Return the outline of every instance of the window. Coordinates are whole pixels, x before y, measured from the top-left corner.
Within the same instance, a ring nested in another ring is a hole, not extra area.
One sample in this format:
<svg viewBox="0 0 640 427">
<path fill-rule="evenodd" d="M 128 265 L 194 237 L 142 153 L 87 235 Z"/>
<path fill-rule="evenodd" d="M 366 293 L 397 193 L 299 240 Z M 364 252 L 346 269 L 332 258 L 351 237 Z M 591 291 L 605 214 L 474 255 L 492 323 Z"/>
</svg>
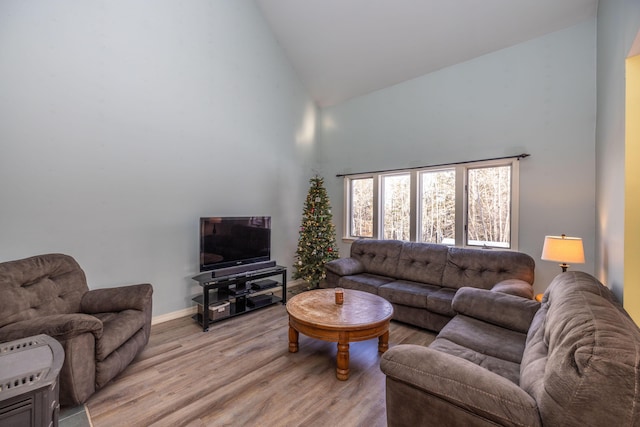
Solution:
<svg viewBox="0 0 640 427">
<path fill-rule="evenodd" d="M 506 166 L 496 167 L 475 168 L 468 170 L 467 191 L 468 208 L 467 215 L 467 245 L 501 247 L 510 248 L 511 188 L 511 166 Z"/>
<path fill-rule="evenodd" d="M 518 159 L 510 159 L 459 164 L 448 167 L 438 167 L 345 177 L 345 207 L 347 205 L 345 238 L 365 238 L 392 239 L 464 246 L 495 247 L 517 249 Z"/>
<path fill-rule="evenodd" d="M 383 239 L 410 240 L 410 223 L 411 219 L 410 212 L 410 174 L 382 176 L 383 185 L 382 226 Z"/>
<path fill-rule="evenodd" d="M 422 242 L 433 243 L 440 243 L 452 245 L 455 243 L 455 207 L 456 203 L 455 194 L 455 169 L 438 171 L 426 171 L 420 173 L 421 179 L 420 197 L 421 203 L 421 209 L 420 226 L 421 234 L 418 240 Z"/>
<path fill-rule="evenodd" d="M 350 179 L 349 192 L 350 203 L 346 204 L 349 208 L 349 213 L 350 235 L 353 237 L 373 237 L 373 207 L 374 203 L 373 196 L 373 178 L 369 177 L 367 178 L 358 178 Z"/>
</svg>

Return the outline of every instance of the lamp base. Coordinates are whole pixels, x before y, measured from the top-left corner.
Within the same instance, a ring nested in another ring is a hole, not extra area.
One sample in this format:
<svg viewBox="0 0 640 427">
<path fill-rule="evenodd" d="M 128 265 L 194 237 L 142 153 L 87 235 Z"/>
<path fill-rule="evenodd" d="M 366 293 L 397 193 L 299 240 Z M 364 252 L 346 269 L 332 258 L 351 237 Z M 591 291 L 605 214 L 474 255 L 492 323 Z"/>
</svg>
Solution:
<svg viewBox="0 0 640 427">
<path fill-rule="evenodd" d="M 562 272 L 566 272 L 569 266 L 568 264 L 564 263 L 560 264 L 559 264 L 562 269 Z"/>
</svg>

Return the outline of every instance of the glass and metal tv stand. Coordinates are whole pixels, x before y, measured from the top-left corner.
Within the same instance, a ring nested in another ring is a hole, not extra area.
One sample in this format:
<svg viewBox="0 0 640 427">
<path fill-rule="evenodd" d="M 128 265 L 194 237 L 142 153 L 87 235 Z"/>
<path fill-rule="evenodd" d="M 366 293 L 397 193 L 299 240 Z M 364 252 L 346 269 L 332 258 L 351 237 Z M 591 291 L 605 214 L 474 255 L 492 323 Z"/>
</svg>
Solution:
<svg viewBox="0 0 640 427">
<path fill-rule="evenodd" d="M 192 317 L 201 324 L 204 332 L 209 331 L 209 325 L 215 322 L 246 313 L 280 302 L 286 304 L 286 268 L 281 265 L 267 268 L 239 273 L 227 276 L 202 278 L 202 275 L 195 276 L 193 280 L 197 280 L 202 288 L 202 293 L 191 299 L 198 304 L 198 312 Z M 281 276 L 280 282 L 266 278 Z"/>
</svg>

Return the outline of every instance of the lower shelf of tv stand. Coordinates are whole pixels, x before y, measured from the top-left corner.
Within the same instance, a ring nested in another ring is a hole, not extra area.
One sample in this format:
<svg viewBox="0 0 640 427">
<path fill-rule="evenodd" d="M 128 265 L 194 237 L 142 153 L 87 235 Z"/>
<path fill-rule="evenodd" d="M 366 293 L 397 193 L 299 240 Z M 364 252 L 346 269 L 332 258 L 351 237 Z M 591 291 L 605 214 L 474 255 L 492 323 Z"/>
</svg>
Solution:
<svg viewBox="0 0 640 427">
<path fill-rule="evenodd" d="M 215 319 L 209 319 L 208 325 L 219 322 L 241 315 L 277 304 L 282 302 L 282 298 L 272 295 L 271 301 L 270 303 L 255 307 L 248 307 L 246 300 L 243 304 L 239 304 L 237 300 L 235 301 L 229 301 L 230 310 L 228 316 L 222 317 Z M 203 322 L 203 317 L 201 313 L 197 313 L 191 317 L 204 327 Z"/>
</svg>

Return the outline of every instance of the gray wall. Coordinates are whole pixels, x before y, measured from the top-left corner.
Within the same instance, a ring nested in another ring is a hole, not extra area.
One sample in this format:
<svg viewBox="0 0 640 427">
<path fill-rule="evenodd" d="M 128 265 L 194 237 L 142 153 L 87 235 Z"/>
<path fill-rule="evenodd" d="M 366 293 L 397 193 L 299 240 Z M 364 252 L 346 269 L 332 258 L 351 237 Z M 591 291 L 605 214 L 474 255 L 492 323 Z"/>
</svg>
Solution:
<svg viewBox="0 0 640 427">
<path fill-rule="evenodd" d="M 0 212 L 0 261 L 50 252 L 62 252 L 74 256 L 85 270 L 92 288 L 150 281 L 155 286 L 154 315 L 164 314 L 191 306 L 190 296 L 198 290 L 190 278 L 198 269 L 198 217 L 212 215 L 273 215 L 273 258 L 283 265 L 292 265 L 303 201 L 307 191 L 315 147 L 315 108 L 252 0 L 149 1 L 145 0 L 77 1 L 69 0 L 3 0 L 0 4 Z"/>
<path fill-rule="evenodd" d="M 520 250 L 529 254 L 537 261 L 535 290 L 541 293 L 560 270 L 557 264 L 539 260 L 545 235 L 563 233 L 584 238 L 586 263 L 573 268 L 593 273 L 595 236 L 595 185 L 596 25 L 594 20 L 459 64 L 322 110 L 321 127 L 320 165 L 334 209 L 338 232 L 343 234 L 343 180 L 335 174 L 463 161 L 527 153 L 532 155 L 520 163 Z M 342 256 L 348 255 L 348 244 L 342 243 Z"/>
<path fill-rule="evenodd" d="M 625 61 L 640 27 L 640 0 L 601 0 L 598 7 L 597 78 L 597 121 L 596 144 L 597 172 L 597 206 L 598 210 L 597 227 L 598 234 L 596 259 L 599 278 L 615 291 L 616 296 L 622 299 L 624 278 L 624 246 L 625 232 L 624 228 L 625 190 Z"/>
</svg>

